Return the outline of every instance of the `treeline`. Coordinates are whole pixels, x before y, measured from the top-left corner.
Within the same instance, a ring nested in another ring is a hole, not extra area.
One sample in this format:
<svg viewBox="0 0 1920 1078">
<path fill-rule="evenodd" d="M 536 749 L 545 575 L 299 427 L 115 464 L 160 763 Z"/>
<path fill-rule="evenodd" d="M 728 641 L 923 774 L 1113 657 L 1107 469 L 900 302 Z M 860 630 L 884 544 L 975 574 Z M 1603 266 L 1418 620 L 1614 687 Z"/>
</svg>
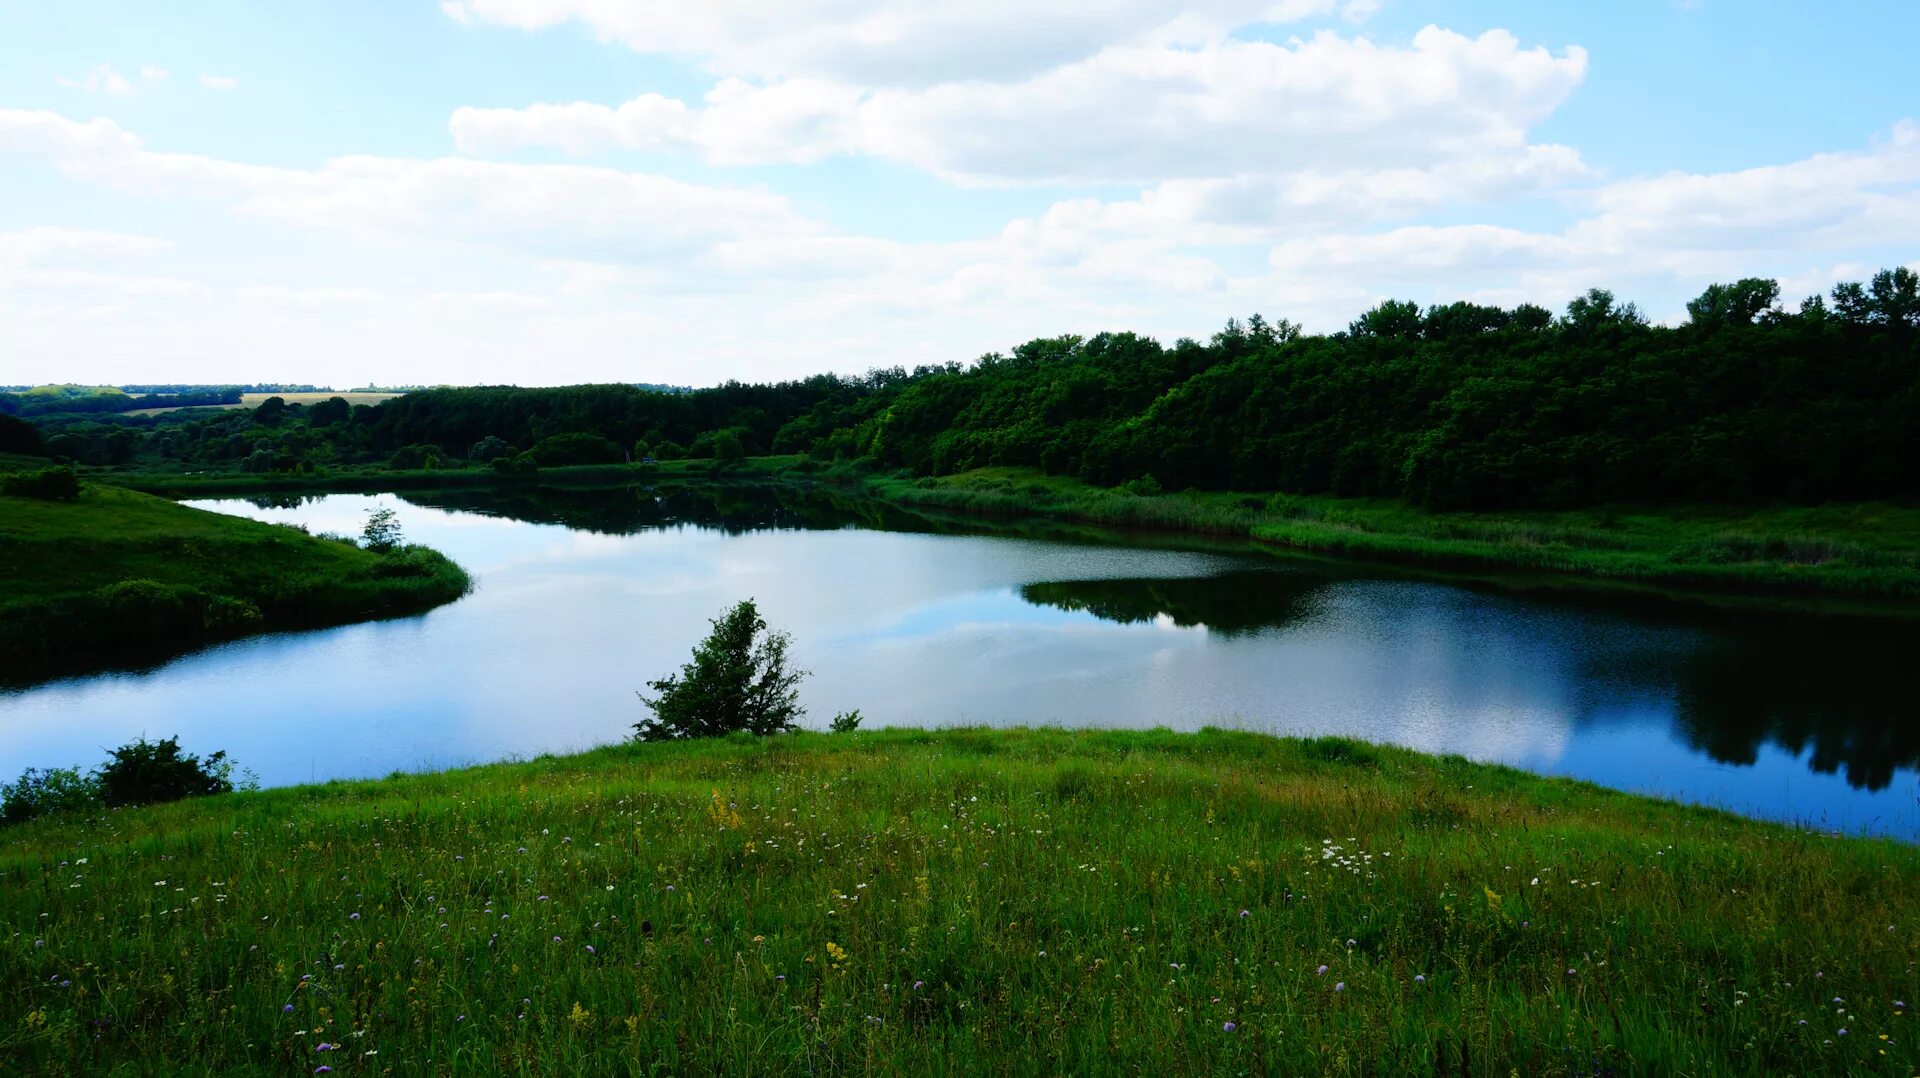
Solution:
<svg viewBox="0 0 1920 1078">
<path fill-rule="evenodd" d="M 1600 289 L 1578 298 L 1558 317 L 1543 308 L 1385 302 L 1334 335 L 1308 336 L 1288 321 L 1232 320 L 1207 343 L 1183 338 L 1170 346 L 1127 332 L 1042 339 L 962 364 L 660 394 L 631 385 L 430 389 L 367 408 L 337 399 L 305 408 L 280 402 L 228 416 L 49 430 L 48 451 L 107 464 L 144 460 L 276 470 L 359 463 L 411 468 L 485 465 L 504 469 L 631 460 L 790 453 L 928 475 L 1010 464 L 1140 489 L 1234 489 L 1404 497 L 1431 508 L 1564 507 L 1614 501 L 1859 499 L 1920 494 L 1920 277 L 1902 267 L 1785 309 L 1776 281 L 1753 279 L 1712 287 L 1690 304 L 1687 324 L 1662 328 Z"/>
<path fill-rule="evenodd" d="M 33 417 L 110 414 L 157 407 L 185 407 L 238 404 L 249 389 L 235 386 L 213 387 L 200 386 L 100 387 L 58 385 L 36 387 L 22 391 L 0 393 L 0 415 Z"/>
</svg>

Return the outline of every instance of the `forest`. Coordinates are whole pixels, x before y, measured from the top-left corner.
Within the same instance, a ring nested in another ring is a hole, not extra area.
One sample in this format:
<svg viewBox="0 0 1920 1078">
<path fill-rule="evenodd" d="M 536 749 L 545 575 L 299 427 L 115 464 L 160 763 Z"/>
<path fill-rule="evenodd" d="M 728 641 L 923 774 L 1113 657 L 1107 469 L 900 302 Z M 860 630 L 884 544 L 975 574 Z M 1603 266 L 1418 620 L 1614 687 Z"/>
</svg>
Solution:
<svg viewBox="0 0 1920 1078">
<path fill-rule="evenodd" d="M 368 407 L 337 398 L 301 407 L 275 398 L 252 410 L 135 415 L 35 411 L 40 452 L 88 464 L 153 470 L 312 471 L 346 467 L 535 469 L 562 465 L 786 454 L 923 476 L 1015 465 L 1136 490 L 1239 490 L 1404 498 L 1427 509 L 1569 508 L 1623 502 L 1805 502 L 1909 497 L 1920 492 L 1920 274 L 1897 267 L 1786 308 L 1776 281 L 1755 278 L 1711 287 L 1690 303 L 1684 324 L 1655 326 L 1633 305 L 1595 288 L 1556 315 L 1543 308 L 1385 301 L 1336 333 L 1310 336 L 1288 320 L 1232 319 L 1206 342 L 1183 338 L 1169 345 L 1128 332 L 1037 339 L 971 362 L 665 392 L 635 385 L 431 388 Z"/>
</svg>

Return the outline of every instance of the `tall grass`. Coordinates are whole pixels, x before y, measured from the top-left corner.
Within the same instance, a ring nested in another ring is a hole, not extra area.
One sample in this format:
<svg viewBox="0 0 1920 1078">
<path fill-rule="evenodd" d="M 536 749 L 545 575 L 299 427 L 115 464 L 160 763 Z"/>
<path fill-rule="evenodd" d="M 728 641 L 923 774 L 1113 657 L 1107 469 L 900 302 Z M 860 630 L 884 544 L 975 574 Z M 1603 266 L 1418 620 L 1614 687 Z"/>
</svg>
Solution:
<svg viewBox="0 0 1920 1078">
<path fill-rule="evenodd" d="M 1282 741 L 1249 734 L 903 731 L 633 747 L 451 773 L 244 794 L 0 831 L 0 1058 L 21 1073 L 205 1071 L 379 1073 L 1415 1073 L 1913 1073 L 1920 851 L 1885 841 L 1833 838 L 1494 768 L 1338 740 Z"/>
</svg>

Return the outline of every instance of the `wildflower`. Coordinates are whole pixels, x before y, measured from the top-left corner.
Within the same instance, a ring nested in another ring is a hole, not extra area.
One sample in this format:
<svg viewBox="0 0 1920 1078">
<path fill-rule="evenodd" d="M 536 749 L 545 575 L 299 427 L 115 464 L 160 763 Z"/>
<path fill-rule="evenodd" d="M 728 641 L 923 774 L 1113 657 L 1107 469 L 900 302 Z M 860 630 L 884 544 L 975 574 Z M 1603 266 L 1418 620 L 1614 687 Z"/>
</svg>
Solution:
<svg viewBox="0 0 1920 1078">
<path fill-rule="evenodd" d="M 350 914 L 349 920 L 353 921 L 357 921 L 361 919 L 361 914 L 357 911 Z"/>
<path fill-rule="evenodd" d="M 913 990 L 918 990 L 924 986 L 924 980 L 916 980 L 913 985 Z"/>
<path fill-rule="evenodd" d="M 1346 986 L 1344 982 L 1337 982 L 1333 990 L 1337 993 L 1344 992 Z"/>
<path fill-rule="evenodd" d="M 1328 971 L 1328 966 L 1324 964 L 1320 965 L 1316 971 L 1316 975 L 1325 975 Z"/>
<path fill-rule="evenodd" d="M 1228 1021 L 1222 1025 L 1223 1032 L 1230 1033 L 1234 1032 L 1237 1027 L 1236 1022 Z"/>
<path fill-rule="evenodd" d="M 283 1013 L 291 1013 L 296 1008 L 290 1003 L 283 1006 Z"/>
<path fill-rule="evenodd" d="M 317 1074 L 330 1073 L 332 1069 L 331 1067 L 324 1065 L 316 1067 L 313 1073 Z"/>
<path fill-rule="evenodd" d="M 456 1023 L 463 1022 L 466 1020 L 466 1016 L 463 1014 L 461 1014 L 456 1017 Z"/>
<path fill-rule="evenodd" d="M 1250 911 L 1246 909 L 1242 909 L 1239 914 L 1239 918 L 1245 919 L 1250 916 Z"/>
<path fill-rule="evenodd" d="M 1417 974 L 1414 979 L 1416 984 L 1424 984 L 1426 981 L 1424 974 Z"/>
<path fill-rule="evenodd" d="M 1848 1035 L 1848 1030 L 1845 1028 L 1841 1028 L 1837 1031 L 1837 1035 L 1842 1036 Z"/>
<path fill-rule="evenodd" d="M 346 967 L 344 963 L 338 963 L 333 966 L 334 971 L 344 971 Z"/>
<path fill-rule="evenodd" d="M 585 949 L 588 954 L 593 955 L 597 954 L 596 949 L 590 944 L 585 945 Z"/>
<path fill-rule="evenodd" d="M 1178 963 L 1169 963 L 1170 969 L 1177 971 L 1183 969 L 1182 964 Z"/>
</svg>

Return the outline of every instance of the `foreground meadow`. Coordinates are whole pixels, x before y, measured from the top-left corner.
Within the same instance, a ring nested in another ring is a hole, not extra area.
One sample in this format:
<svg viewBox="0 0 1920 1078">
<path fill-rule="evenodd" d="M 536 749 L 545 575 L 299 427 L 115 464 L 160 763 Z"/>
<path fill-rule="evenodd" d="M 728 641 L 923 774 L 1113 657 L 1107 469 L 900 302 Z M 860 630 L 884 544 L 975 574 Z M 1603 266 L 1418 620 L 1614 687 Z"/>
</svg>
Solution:
<svg viewBox="0 0 1920 1078">
<path fill-rule="evenodd" d="M 1463 762 L 1334 740 L 1286 741 L 1230 732 L 897 731 L 615 748 L 456 772 L 248 793 L 0 831 L 0 1071 L 74 1074 L 232 1072 L 369 1074 L 702 1072 L 1619 1073 L 1915 1073 L 1909 1004 L 1919 998 L 1920 851 L 1895 842 L 1836 838 Z"/>
</svg>

